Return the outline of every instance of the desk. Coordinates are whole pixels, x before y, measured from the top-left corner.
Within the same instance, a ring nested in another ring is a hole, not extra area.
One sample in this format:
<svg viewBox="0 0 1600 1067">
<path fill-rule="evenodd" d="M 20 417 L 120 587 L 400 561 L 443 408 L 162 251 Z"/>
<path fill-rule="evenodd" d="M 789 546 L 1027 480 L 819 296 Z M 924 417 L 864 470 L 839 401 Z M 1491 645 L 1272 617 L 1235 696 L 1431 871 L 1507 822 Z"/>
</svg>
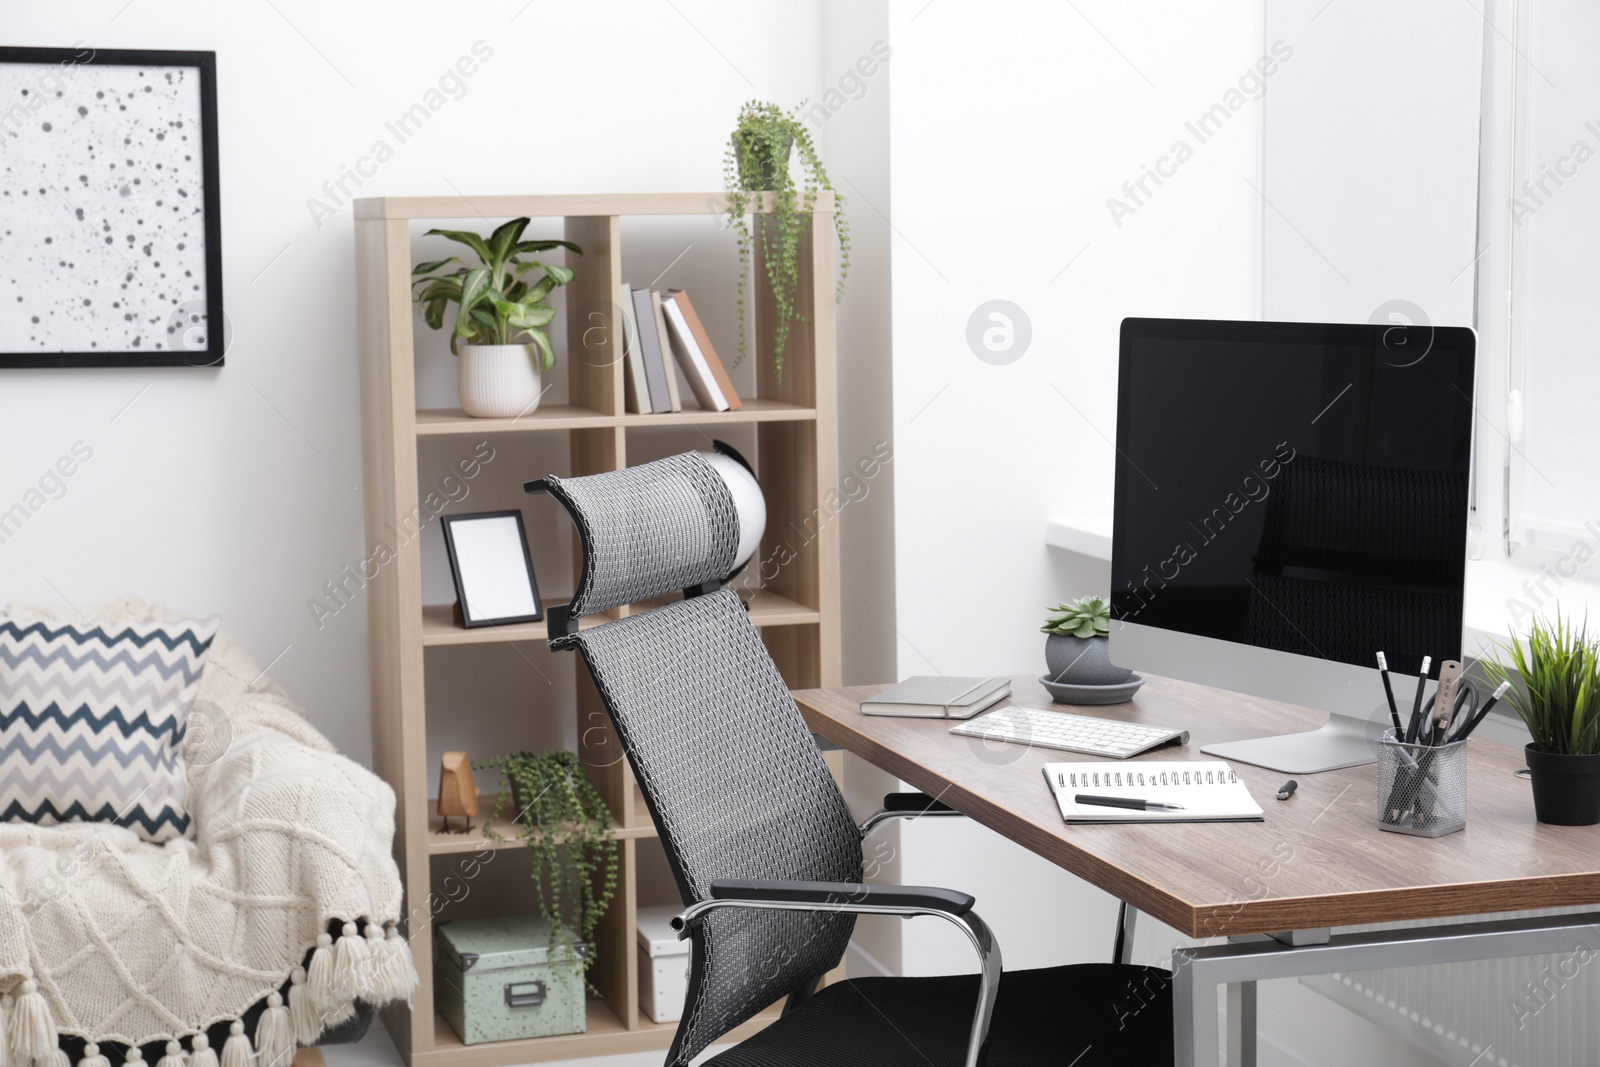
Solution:
<svg viewBox="0 0 1600 1067">
<path fill-rule="evenodd" d="M 1376 827 L 1375 771 L 1372 765 L 1301 777 L 1295 798 L 1281 803 L 1272 798 L 1286 775 L 1242 764 L 1233 765 L 1267 813 L 1265 822 L 1164 825 L 1066 825 L 1042 777 L 1043 763 L 1094 757 L 951 736 L 948 721 L 862 716 L 858 704 L 885 686 L 796 691 L 794 697 L 813 732 L 898 777 L 1138 909 L 1195 938 L 1227 937 L 1230 943 L 1182 948 L 1174 954 L 1174 1006 L 1179 1067 L 1218 1065 L 1217 987 L 1226 984 L 1246 1021 L 1254 1016 L 1254 982 L 1259 979 L 1569 951 L 1600 913 L 1485 923 L 1439 923 L 1458 916 L 1600 903 L 1600 829 L 1545 826 L 1534 821 L 1529 784 L 1513 775 L 1524 763 L 1520 752 L 1484 740 L 1471 745 L 1468 829 L 1435 841 L 1381 832 Z M 1326 716 L 1306 708 L 1151 676 L 1134 701 L 1120 705 L 1064 710 L 1190 730 L 1190 744 L 1137 757 L 1138 762 L 1203 759 L 1200 745 L 1318 727 Z M 1398 920 L 1427 920 L 1429 928 L 1335 935 L 1332 928 Z M 1013 679 L 1013 703 L 1053 706 L 1035 679 Z M 1253 1064 L 1253 1035 L 1245 1034 L 1243 1063 Z"/>
</svg>

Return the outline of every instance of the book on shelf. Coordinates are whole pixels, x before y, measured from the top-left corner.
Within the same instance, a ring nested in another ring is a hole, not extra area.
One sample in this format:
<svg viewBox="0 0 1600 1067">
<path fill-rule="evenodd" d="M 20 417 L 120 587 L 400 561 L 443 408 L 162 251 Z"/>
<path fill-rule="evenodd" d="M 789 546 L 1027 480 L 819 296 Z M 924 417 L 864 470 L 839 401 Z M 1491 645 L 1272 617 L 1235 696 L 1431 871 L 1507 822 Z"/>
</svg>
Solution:
<svg viewBox="0 0 1600 1067">
<path fill-rule="evenodd" d="M 651 294 L 652 311 L 657 332 L 660 351 L 662 355 L 671 412 L 682 412 L 682 405 L 678 382 L 678 375 L 672 354 L 671 343 L 660 293 L 652 289 Z"/>
<path fill-rule="evenodd" d="M 639 326 L 636 319 L 631 286 L 624 282 L 621 286 L 620 302 L 624 350 L 625 410 L 630 413 L 649 412 L 647 387 L 640 341 Z"/>
<path fill-rule="evenodd" d="M 700 405 L 707 410 L 716 411 L 740 410 L 742 404 L 687 294 L 681 290 L 670 290 L 661 298 L 671 337 L 673 352 Z"/>
<path fill-rule="evenodd" d="M 643 360 L 647 392 L 641 395 L 641 410 L 645 412 L 664 413 L 672 410 L 665 378 L 666 368 L 655 324 L 651 289 L 633 289 L 631 296 Z M 648 405 L 643 402 L 647 397 Z"/>
</svg>

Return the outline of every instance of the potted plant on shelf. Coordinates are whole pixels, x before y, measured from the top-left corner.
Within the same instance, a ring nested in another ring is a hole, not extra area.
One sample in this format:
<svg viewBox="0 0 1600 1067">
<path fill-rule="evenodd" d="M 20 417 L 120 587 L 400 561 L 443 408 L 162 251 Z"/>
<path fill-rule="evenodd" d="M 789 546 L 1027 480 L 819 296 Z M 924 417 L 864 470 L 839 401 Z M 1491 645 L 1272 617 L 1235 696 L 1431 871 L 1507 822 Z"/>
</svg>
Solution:
<svg viewBox="0 0 1600 1067">
<path fill-rule="evenodd" d="M 468 231 L 433 229 L 426 232 L 463 244 L 475 254 L 479 265 L 470 265 L 457 256 L 417 264 L 413 270 L 415 301 L 422 305 L 424 321 L 435 330 L 443 328 L 450 304 L 458 307 L 451 329 L 450 349 L 458 358 L 458 392 L 463 410 L 473 417 L 516 417 L 536 410 L 541 396 L 541 375 L 554 367 L 555 354 L 546 329 L 556 312 L 545 300 L 555 288 L 573 281 L 574 270 L 523 257 L 560 248 L 581 255 L 580 247 L 564 240 L 524 241 L 520 239 L 530 220 L 524 216 L 501 225 L 487 238 Z"/>
<path fill-rule="evenodd" d="M 1123 686 L 1133 678 L 1132 671 L 1110 664 L 1108 640 L 1111 605 L 1106 597 L 1086 596 L 1050 609 L 1045 624 L 1040 628 L 1046 635 L 1047 682 L 1057 685 L 1082 686 Z"/>
<path fill-rule="evenodd" d="M 572 930 L 580 941 L 591 946 L 599 923 L 613 901 L 618 884 L 619 860 L 610 811 L 573 752 L 560 750 L 541 753 L 521 752 L 474 761 L 474 769 L 499 771 L 504 781 L 483 829 L 486 836 L 501 843 L 507 840 L 492 824 L 509 811 L 518 828 L 517 836 L 533 854 L 532 874 L 540 916 L 550 923 L 553 943 L 558 930 Z M 591 950 L 578 959 L 554 942 L 551 947 L 551 963 L 565 962 L 586 971 L 596 955 Z"/>
<path fill-rule="evenodd" d="M 1512 681 L 1507 698 L 1533 737 L 1525 751 L 1531 778 L 1535 814 L 1538 821 L 1558 825 L 1592 825 L 1600 823 L 1600 640 L 1590 640 L 1586 627 L 1576 630 L 1558 614 L 1554 623 L 1535 618 L 1525 639 L 1499 645 L 1499 650 L 1509 661 L 1485 660 L 1486 671 L 1494 682 Z"/>
<path fill-rule="evenodd" d="M 792 323 L 802 318 L 794 305 L 798 289 L 800 244 L 808 227 L 815 192 L 834 189 L 806 127 L 793 111 L 784 113 L 776 104 L 750 101 L 742 107 L 725 156 L 724 173 L 728 219 L 737 234 L 740 262 L 738 297 L 740 334 L 738 363 L 748 352 L 746 287 L 755 240 L 746 217 L 763 192 L 772 194 L 772 208 L 758 227 L 762 259 L 776 314 L 772 325 L 775 371 L 781 379 L 784 348 Z M 844 198 L 835 192 L 834 224 L 841 255 L 835 297 L 841 296 L 850 261 L 849 228 L 843 208 Z M 790 172 L 790 156 L 797 151 L 804 171 L 803 186 L 797 186 Z"/>
</svg>

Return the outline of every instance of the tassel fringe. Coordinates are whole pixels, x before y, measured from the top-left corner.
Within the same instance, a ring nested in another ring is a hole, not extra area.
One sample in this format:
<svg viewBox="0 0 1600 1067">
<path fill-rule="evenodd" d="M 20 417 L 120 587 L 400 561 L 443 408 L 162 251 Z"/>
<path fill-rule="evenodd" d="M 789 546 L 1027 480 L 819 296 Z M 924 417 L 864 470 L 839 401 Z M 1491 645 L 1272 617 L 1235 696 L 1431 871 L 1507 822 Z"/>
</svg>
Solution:
<svg viewBox="0 0 1600 1067">
<path fill-rule="evenodd" d="M 306 983 L 307 977 L 305 970 L 297 967 L 292 973 L 288 999 L 288 1006 L 293 1034 L 298 1044 L 310 1045 L 316 1042 L 320 1034 L 316 1010 L 311 1001 Z M 196 1063 L 190 1067 L 200 1067 Z"/>
<path fill-rule="evenodd" d="M 297 1045 L 289 1012 L 281 995 L 275 991 L 268 996 L 267 1006 L 258 1023 L 255 1040 L 259 1067 L 290 1067 L 295 1056 Z"/>
<path fill-rule="evenodd" d="M 208 1036 L 204 1033 L 197 1033 L 190 1039 L 191 1051 L 189 1059 L 189 1067 L 219 1067 L 218 1054 L 210 1047 Z M 90 1067 L 87 1060 L 80 1063 L 79 1067 Z"/>
<path fill-rule="evenodd" d="M 376 985 L 386 997 L 393 1000 L 404 999 L 409 1001 L 420 980 L 411 955 L 409 944 L 400 934 L 395 924 L 391 923 L 386 925 L 386 935 L 382 943 L 383 949 L 380 957 L 379 976 Z"/>
<path fill-rule="evenodd" d="M 176 1041 L 169 1041 L 165 1047 L 165 1053 L 157 1062 L 156 1067 L 185 1067 L 185 1063 L 181 1044 Z"/>
<path fill-rule="evenodd" d="M 241 1020 L 234 1020 L 219 1055 L 203 1032 L 191 1035 L 187 1054 L 179 1041 L 170 1041 L 154 1067 L 291 1067 L 299 1046 L 315 1044 L 324 1031 L 354 1017 L 356 999 L 375 1004 L 410 998 L 420 981 L 408 942 L 394 924 L 369 920 L 343 922 L 339 937 L 319 933 L 307 967 L 292 969 L 287 992 L 271 990 L 256 1028 L 253 1046 Z M 59 1035 L 47 1000 L 35 979 L 29 976 L 10 993 L 0 994 L 0 1067 L 73 1067 L 70 1058 L 59 1046 Z M 76 1067 L 113 1067 L 97 1042 L 87 1042 Z M 126 1067 L 146 1067 L 138 1046 L 127 1051 Z"/>
<path fill-rule="evenodd" d="M 57 1049 L 59 1039 L 45 998 L 38 990 L 37 982 L 30 978 L 22 982 L 20 995 L 14 1001 L 8 1022 L 8 1035 L 12 1059 L 23 1064 L 43 1059 Z"/>
<path fill-rule="evenodd" d="M 331 1010 L 336 1004 L 334 977 L 335 969 L 331 937 L 326 933 L 320 933 L 307 972 L 307 992 L 314 1007 L 318 1009 L 319 1014 Z"/>
<path fill-rule="evenodd" d="M 253 1067 L 254 1053 L 249 1038 L 245 1035 L 243 1021 L 235 1020 L 230 1026 L 230 1036 L 226 1039 L 220 1058 L 221 1067 Z"/>
<path fill-rule="evenodd" d="M 334 989 L 337 1000 L 343 1002 L 351 1001 L 371 985 L 371 959 L 367 940 L 359 934 L 357 925 L 352 922 L 346 922 L 336 945 L 334 955 Z"/>
</svg>

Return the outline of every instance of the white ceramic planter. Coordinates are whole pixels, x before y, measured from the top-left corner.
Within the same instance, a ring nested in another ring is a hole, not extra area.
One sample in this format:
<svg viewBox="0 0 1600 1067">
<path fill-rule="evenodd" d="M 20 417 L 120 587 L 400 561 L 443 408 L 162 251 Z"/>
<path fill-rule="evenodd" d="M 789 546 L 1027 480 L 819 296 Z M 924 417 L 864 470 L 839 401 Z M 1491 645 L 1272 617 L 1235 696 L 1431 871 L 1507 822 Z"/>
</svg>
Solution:
<svg viewBox="0 0 1600 1067">
<path fill-rule="evenodd" d="M 458 393 L 462 408 L 468 416 L 487 418 L 508 418 L 527 414 L 537 409 L 541 393 L 540 357 L 534 346 L 527 344 L 499 345 L 478 345 L 460 344 L 458 348 Z"/>
</svg>

